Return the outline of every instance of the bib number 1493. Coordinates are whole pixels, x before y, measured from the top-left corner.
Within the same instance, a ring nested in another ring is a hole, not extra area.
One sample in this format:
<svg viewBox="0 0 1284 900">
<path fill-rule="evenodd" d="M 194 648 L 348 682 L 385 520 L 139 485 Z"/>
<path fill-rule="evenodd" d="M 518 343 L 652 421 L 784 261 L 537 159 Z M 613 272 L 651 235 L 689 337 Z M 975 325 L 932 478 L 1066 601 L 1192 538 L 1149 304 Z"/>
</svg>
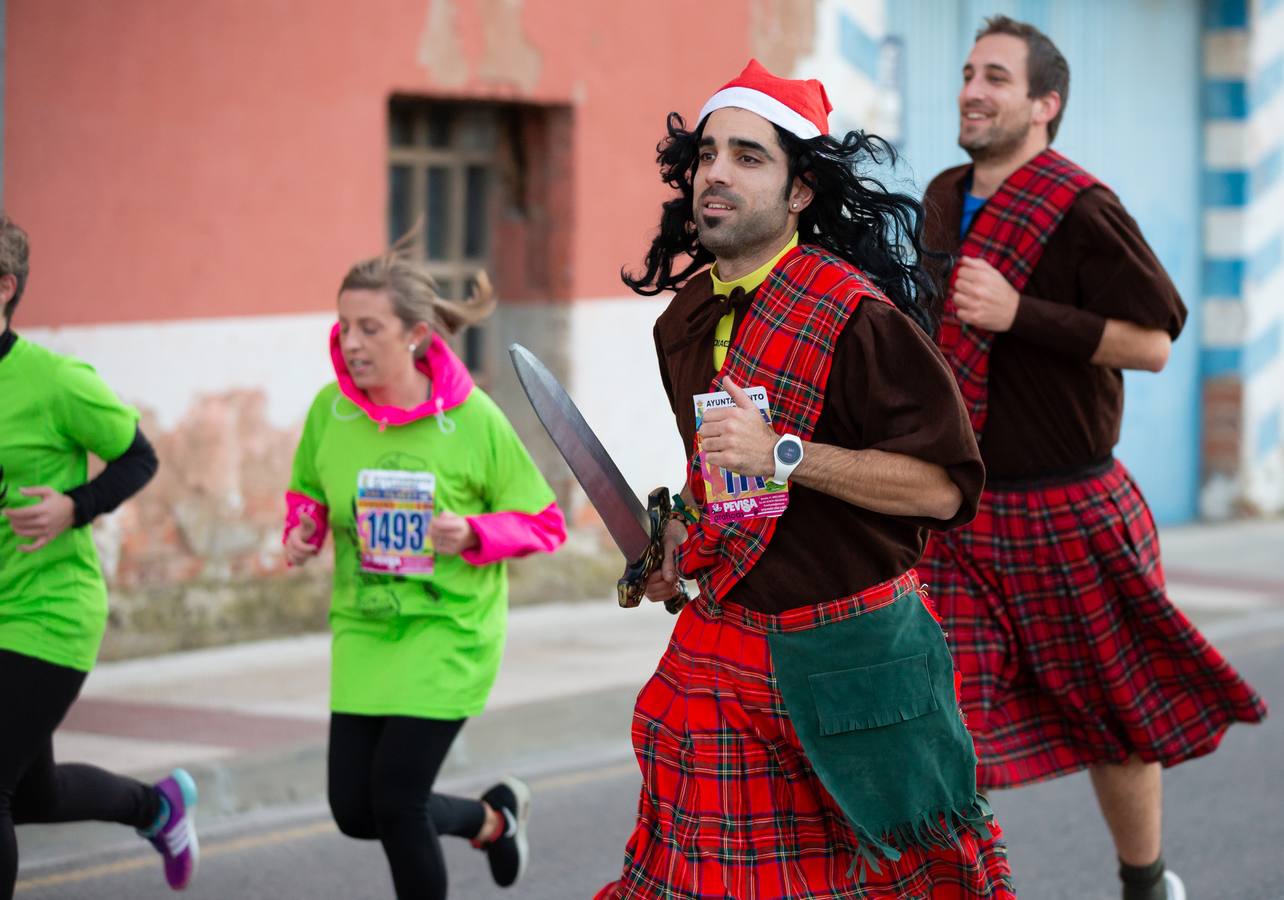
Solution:
<svg viewBox="0 0 1284 900">
<path fill-rule="evenodd" d="M 385 552 L 408 550 L 415 552 L 423 551 L 427 538 L 427 530 L 430 516 L 424 512 L 396 509 L 392 510 L 373 510 L 365 515 L 363 526 L 365 541 L 372 549 Z"/>
<path fill-rule="evenodd" d="M 435 478 L 432 473 L 394 470 L 363 470 L 359 473 L 356 503 L 362 571 L 375 573 L 412 575 L 432 574 L 434 559 L 429 532 L 434 506 Z"/>
</svg>

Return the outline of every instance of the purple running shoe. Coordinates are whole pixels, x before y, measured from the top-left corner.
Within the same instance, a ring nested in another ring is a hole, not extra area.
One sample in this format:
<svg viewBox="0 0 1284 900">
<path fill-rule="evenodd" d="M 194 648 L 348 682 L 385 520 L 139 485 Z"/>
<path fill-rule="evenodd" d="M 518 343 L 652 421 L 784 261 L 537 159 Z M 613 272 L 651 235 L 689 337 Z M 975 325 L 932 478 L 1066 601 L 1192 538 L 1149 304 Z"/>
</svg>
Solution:
<svg viewBox="0 0 1284 900">
<path fill-rule="evenodd" d="M 163 856 L 166 881 L 172 890 L 182 890 L 189 885 L 196 870 L 199 857 L 199 846 L 194 821 L 194 814 L 197 803 L 197 787 L 192 777 L 185 769 L 177 768 L 167 777 L 154 785 L 155 790 L 161 795 L 168 807 L 168 815 L 163 823 L 148 831 L 140 831 Z"/>
</svg>

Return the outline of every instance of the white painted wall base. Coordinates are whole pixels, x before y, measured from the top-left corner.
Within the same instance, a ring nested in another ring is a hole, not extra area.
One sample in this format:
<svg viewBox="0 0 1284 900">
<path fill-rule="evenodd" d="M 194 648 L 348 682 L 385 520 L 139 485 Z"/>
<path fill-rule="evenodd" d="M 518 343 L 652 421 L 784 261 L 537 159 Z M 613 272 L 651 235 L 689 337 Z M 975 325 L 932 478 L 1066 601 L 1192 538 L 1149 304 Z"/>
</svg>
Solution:
<svg viewBox="0 0 1284 900">
<path fill-rule="evenodd" d="M 335 319 L 333 311 L 312 314 L 112 324 L 58 328 L 16 329 L 23 337 L 48 348 L 89 362 L 123 400 L 153 413 L 166 431 L 175 427 L 201 396 L 243 389 L 263 391 L 267 399 L 267 417 L 274 426 L 283 427 L 301 423 L 317 390 L 334 377 L 327 347 L 328 332 Z"/>
<path fill-rule="evenodd" d="M 571 381 L 569 390 L 588 421 L 619 466 L 629 484 L 641 498 L 661 484 L 675 490 L 683 485 L 685 455 L 659 374 L 652 330 L 655 321 L 667 305 L 669 297 L 649 298 L 630 296 L 580 302 L 572 305 L 571 332 Z"/>
<path fill-rule="evenodd" d="M 317 389 L 334 378 L 326 340 L 335 315 L 325 312 L 315 314 L 136 323 L 21 330 L 24 338 L 91 363 L 122 399 L 154 414 L 163 430 L 172 430 L 207 396 L 238 390 L 263 391 L 269 420 L 277 428 L 299 428 Z M 669 300 L 622 296 L 563 305 L 522 304 L 520 338 L 535 348 L 554 342 L 570 372 L 566 386 L 640 497 L 658 485 L 681 486 L 684 454 L 659 377 L 651 327 Z M 508 370 L 507 352 L 496 353 L 495 365 Z M 545 327 L 551 330 L 546 343 L 530 332 Z M 511 406 L 524 399 L 505 394 L 504 401 Z M 569 317 L 569 337 L 561 335 L 565 315 Z"/>
</svg>

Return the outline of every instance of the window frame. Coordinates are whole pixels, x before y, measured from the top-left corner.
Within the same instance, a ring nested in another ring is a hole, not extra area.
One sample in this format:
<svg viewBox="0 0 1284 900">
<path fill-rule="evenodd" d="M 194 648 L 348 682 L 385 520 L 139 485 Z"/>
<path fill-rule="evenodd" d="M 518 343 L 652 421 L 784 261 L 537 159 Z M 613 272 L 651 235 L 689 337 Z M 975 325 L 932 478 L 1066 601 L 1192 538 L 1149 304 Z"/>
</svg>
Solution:
<svg viewBox="0 0 1284 900">
<path fill-rule="evenodd" d="M 389 233 L 389 244 L 398 240 L 420 220 L 423 224 L 409 245 L 414 256 L 423 261 L 443 289 L 443 297 L 464 300 L 478 270 L 485 270 L 495 283 L 494 246 L 500 208 L 499 193 L 509 150 L 505 143 L 513 139 L 506 122 L 507 104 L 451 100 L 395 95 L 387 103 L 387 204 L 385 220 Z M 444 221 L 449 225 L 442 257 L 429 258 L 429 172 L 435 168 L 449 172 Z M 487 322 L 460 333 L 451 343 L 479 381 L 486 380 L 489 362 Z M 469 186 L 470 170 L 481 168 L 485 173 L 481 207 L 484 219 L 481 229 L 482 253 L 471 257 L 465 254 L 470 225 Z M 394 222 L 396 178 L 393 171 L 399 167 L 408 169 L 403 222 Z M 469 121 L 480 123 L 480 134 L 490 136 L 486 142 L 469 144 Z M 444 140 L 433 141 L 434 118 L 445 118 Z M 399 142 L 408 123 L 410 143 Z"/>
</svg>

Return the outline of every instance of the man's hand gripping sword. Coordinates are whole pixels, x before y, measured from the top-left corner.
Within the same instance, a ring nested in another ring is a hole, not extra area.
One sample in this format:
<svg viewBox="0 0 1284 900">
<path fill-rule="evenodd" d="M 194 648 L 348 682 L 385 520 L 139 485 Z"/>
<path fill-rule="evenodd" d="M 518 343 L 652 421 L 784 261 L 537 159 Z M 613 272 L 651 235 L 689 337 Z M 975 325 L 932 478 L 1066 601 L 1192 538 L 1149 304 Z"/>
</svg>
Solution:
<svg viewBox="0 0 1284 900">
<path fill-rule="evenodd" d="M 622 607 L 636 607 L 644 595 L 646 581 L 664 563 L 664 537 L 672 508 L 668 489 L 658 488 L 649 495 L 648 506 L 644 509 L 615 464 L 562 386 L 535 355 L 519 344 L 512 344 L 510 353 L 519 379 L 537 415 L 627 561 L 625 573 L 617 584 L 617 600 Z M 675 614 L 690 599 L 679 582 L 676 595 L 665 602 L 666 609 Z"/>
</svg>

